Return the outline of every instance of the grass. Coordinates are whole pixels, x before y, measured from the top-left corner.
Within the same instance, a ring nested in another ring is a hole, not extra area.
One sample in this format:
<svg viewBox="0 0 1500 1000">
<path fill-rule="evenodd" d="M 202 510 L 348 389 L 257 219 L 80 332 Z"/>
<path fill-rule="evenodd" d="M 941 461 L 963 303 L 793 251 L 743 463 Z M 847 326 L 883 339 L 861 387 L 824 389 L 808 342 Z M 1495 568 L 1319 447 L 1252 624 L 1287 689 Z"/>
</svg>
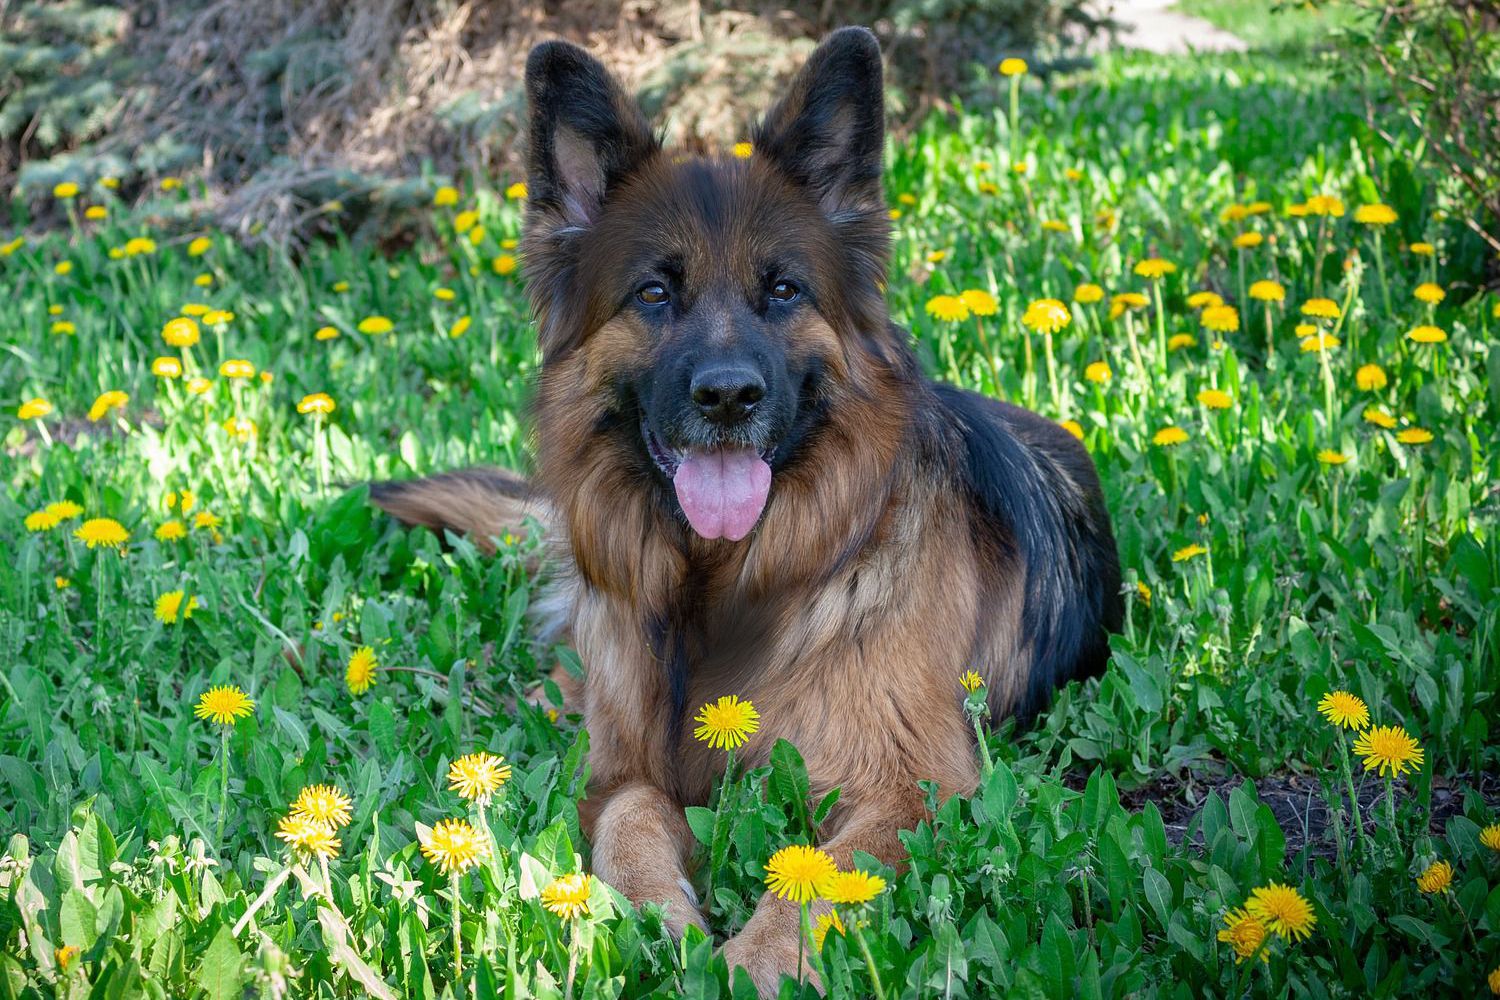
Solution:
<svg viewBox="0 0 1500 1000">
<path fill-rule="evenodd" d="M 1254 50 L 1300 50 L 1330 44 L 1333 33 L 1355 25 L 1358 15 L 1351 7 L 1336 0 L 1305 4 L 1296 0 L 1178 0 L 1174 9 L 1203 19 L 1241 38 Z"/>
<path fill-rule="evenodd" d="M 992 768 L 975 796 L 932 803 L 932 818 L 907 836 L 911 862 L 862 913 L 859 936 L 832 931 L 818 957 L 829 994 L 906 996 L 1395 995 L 1481 991 L 1500 958 L 1500 853 L 1480 836 L 1496 819 L 1495 691 L 1500 683 L 1500 544 L 1493 535 L 1500 386 L 1493 299 L 1463 293 L 1451 267 L 1458 213 L 1401 132 L 1391 145 L 1365 131 L 1353 102 L 1304 65 L 1226 56 L 1184 61 L 1125 59 L 1045 89 L 1026 78 L 1014 148 L 1005 110 L 935 119 L 893 148 L 888 183 L 897 217 L 889 302 L 934 373 L 1074 422 L 1101 468 L 1126 570 L 1129 614 L 1105 677 L 1066 688 L 1034 727 L 986 726 Z M 91 186 L 70 204 L 73 231 L 29 238 L 0 259 L 9 294 L 0 300 L 0 393 L 11 409 L 36 396 L 54 407 L 42 420 L 7 419 L 0 533 L 12 570 L 0 576 L 0 814 L 11 834 L 0 869 L 0 990 L 9 995 L 283 996 L 749 996 L 696 931 L 680 943 L 595 881 L 586 915 L 568 921 L 543 908 L 540 890 L 586 863 L 577 805 L 587 774 L 587 736 L 576 717 L 518 701 L 561 652 L 537 647 L 524 621 L 536 593 L 527 542 L 504 538 L 495 558 L 384 522 L 347 483 L 487 462 L 527 468 L 525 401 L 538 359 L 504 241 L 517 236 L 520 204 L 500 184 L 436 209 L 413 249 L 386 259 L 364 246 L 319 245 L 294 259 L 211 232 L 169 233 L 152 221 L 185 191 L 131 213 Z M 806 840 L 820 815 L 794 748 L 783 746 L 689 816 L 713 875 L 712 925 L 722 937 L 750 915 L 773 851 Z M 1420 764 L 1389 783 L 1368 771 L 1314 706 L 1334 689 L 1361 697 L 1375 724 L 1404 727 L 1424 751 Z M 1244 963 L 1220 933 L 1254 890 L 1291 885 L 1316 919 L 1307 938 L 1271 937 Z M 353 803 L 333 858 L 288 852 L 277 826 L 305 785 L 336 785 Z M 1071 325 L 1045 337 L 1019 324 L 1031 299 L 1072 297 L 1085 281 L 1154 302 L 1110 319 L 1110 302 L 1070 305 Z M 418 841 L 448 817 L 472 821 L 489 856 L 452 879 L 423 858 Z M 493 803 L 480 807 L 447 789 L 450 761 L 483 749 L 515 769 Z M 969 288 L 993 292 L 999 314 L 951 323 L 927 315 L 929 299 Z M 255 704 L 231 726 L 197 720 L 193 708 L 211 685 L 238 685 Z M 192 302 L 227 311 L 189 350 L 168 348 L 160 331 Z M 1210 289 L 1238 308 L 1237 330 L 1208 331 L 1187 296 Z M 129 545 L 88 549 L 73 533 L 94 516 L 118 520 Z M 1355 224 L 1354 206 L 1381 198 L 1400 214 L 1385 230 Z M 345 670 L 366 646 L 378 664 L 370 690 L 353 694 Z M 153 613 L 162 595 L 181 590 L 199 606 L 169 625 Z M 83 515 L 29 531 L 26 517 L 66 499 Z M 1448 891 L 1423 893 L 1415 878 L 1440 859 L 1455 870 Z M 1318 193 L 1345 199 L 1342 217 L 1288 214 Z M 1269 277 L 1286 287 L 1284 306 L 1248 299 L 1245 284 Z M 1340 306 L 1340 320 L 1305 319 L 1297 306 L 1320 293 Z M 1303 352 L 1301 322 L 1338 334 L 1337 349 Z M 150 374 L 156 356 L 175 357 L 200 384 Z M 1133 269 L 1154 256 L 1178 267 L 1155 285 Z M 1444 329 L 1447 342 L 1421 346 L 1405 335 L 1421 323 Z M 129 401 L 88 420 L 97 395 L 113 389 Z M 334 412 L 298 414 L 299 400 L 326 391 Z M 1429 279 L 1451 288 L 1435 307 L 1413 297 Z M 483 232 L 455 232 L 455 212 L 473 208 Z M 1363 390 L 1355 371 L 1378 364 L 1387 384 Z M 249 361 L 255 377 L 218 376 L 226 359 Z M 370 316 L 389 317 L 394 333 L 358 333 Z M 1254 250 L 1231 245 L 1244 230 L 1264 235 Z M 1228 395 L 1227 409 L 1199 402 L 1210 388 Z M 1367 823 L 1354 832 L 1349 785 Z M 1152 444 L 1170 426 L 1186 441 Z"/>
</svg>

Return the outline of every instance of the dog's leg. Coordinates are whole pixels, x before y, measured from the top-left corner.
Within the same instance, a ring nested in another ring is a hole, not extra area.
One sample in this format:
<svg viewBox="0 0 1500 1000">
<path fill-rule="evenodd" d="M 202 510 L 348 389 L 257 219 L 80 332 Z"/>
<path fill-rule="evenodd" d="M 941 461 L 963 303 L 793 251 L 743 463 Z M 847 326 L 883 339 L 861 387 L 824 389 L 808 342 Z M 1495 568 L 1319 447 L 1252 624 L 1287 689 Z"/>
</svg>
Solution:
<svg viewBox="0 0 1500 1000">
<path fill-rule="evenodd" d="M 848 803 L 840 825 L 828 841 L 819 846 L 844 870 L 850 869 L 855 851 L 863 851 L 892 866 L 902 866 L 907 855 L 897 832 L 914 827 L 926 814 L 922 797 L 913 780 L 910 792 L 891 789 L 881 794 L 865 794 Z M 775 997 L 782 974 L 796 978 L 800 928 L 800 906 L 765 892 L 745 927 L 723 946 L 723 954 L 731 969 L 745 968 L 762 998 Z M 803 978 L 822 989 L 810 962 L 811 941 L 803 943 Z M 829 910 L 828 905 L 820 900 L 809 909 L 809 925 Z"/>
<path fill-rule="evenodd" d="M 667 793 L 647 783 L 632 783 L 614 790 L 603 803 L 594 820 L 591 838 L 594 874 L 637 904 L 656 903 L 663 907 L 669 931 L 679 939 L 689 923 L 708 931 L 684 868 L 693 840 L 682 809 Z"/>
</svg>

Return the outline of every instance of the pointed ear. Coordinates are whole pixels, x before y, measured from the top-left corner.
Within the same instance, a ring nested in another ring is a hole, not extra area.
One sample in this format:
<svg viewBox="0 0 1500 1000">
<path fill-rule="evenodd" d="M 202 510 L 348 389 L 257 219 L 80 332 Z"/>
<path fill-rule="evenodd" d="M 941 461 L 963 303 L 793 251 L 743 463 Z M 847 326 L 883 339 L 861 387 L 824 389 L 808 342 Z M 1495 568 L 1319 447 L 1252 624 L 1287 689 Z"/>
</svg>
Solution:
<svg viewBox="0 0 1500 1000">
<path fill-rule="evenodd" d="M 526 82 L 529 110 L 528 169 L 529 227 L 557 229 L 566 226 L 589 227 L 612 188 L 660 148 L 641 110 L 609 72 L 581 47 L 562 41 L 548 41 L 535 46 L 527 59 Z"/>
<path fill-rule="evenodd" d="M 834 32 L 822 42 L 795 77 L 785 97 L 770 110 L 754 135 L 755 152 L 767 156 L 795 181 L 811 189 L 827 215 L 834 216 L 850 211 L 871 212 L 883 209 L 883 194 L 880 182 L 885 128 L 881 55 L 875 35 L 864 27 L 847 27 Z"/>
</svg>

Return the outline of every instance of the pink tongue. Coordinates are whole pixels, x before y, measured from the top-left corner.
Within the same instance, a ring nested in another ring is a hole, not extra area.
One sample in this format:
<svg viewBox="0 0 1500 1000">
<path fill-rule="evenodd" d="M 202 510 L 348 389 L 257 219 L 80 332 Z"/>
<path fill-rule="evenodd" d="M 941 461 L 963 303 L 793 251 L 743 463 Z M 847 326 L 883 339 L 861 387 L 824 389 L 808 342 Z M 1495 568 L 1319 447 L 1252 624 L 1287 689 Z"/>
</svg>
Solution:
<svg viewBox="0 0 1500 1000">
<path fill-rule="evenodd" d="M 673 481 L 679 503 L 693 529 L 705 539 L 727 538 L 732 541 L 739 541 L 754 528 L 766 504 L 771 478 L 770 467 L 752 448 L 737 448 L 688 453 L 676 471 Z"/>
</svg>

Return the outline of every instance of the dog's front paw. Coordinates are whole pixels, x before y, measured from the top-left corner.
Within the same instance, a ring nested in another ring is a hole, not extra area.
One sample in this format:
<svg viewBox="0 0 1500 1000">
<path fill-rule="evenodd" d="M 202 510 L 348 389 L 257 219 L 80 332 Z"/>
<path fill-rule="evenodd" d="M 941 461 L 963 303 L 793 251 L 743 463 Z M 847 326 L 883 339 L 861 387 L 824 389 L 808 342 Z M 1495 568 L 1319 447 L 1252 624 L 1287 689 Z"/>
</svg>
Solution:
<svg viewBox="0 0 1500 1000">
<path fill-rule="evenodd" d="M 783 919 L 773 922 L 762 919 L 759 913 L 741 932 L 723 945 L 722 953 L 729 966 L 732 980 L 738 967 L 747 971 L 761 998 L 774 998 L 778 992 L 782 975 L 798 979 L 798 915 L 794 912 L 789 920 Z M 801 978 L 822 992 L 821 981 L 810 963 L 810 944 L 803 949 Z"/>
</svg>

